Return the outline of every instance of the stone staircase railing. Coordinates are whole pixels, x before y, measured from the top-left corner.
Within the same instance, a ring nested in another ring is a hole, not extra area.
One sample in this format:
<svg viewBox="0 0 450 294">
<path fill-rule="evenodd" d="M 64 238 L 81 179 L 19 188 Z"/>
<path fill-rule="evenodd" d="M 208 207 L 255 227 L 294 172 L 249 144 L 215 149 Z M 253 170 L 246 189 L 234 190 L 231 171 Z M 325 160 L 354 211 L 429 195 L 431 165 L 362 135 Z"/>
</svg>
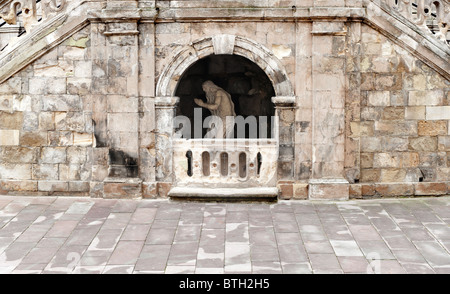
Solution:
<svg viewBox="0 0 450 294">
<path fill-rule="evenodd" d="M 450 2 L 447 0 L 370 0 L 379 6 L 389 10 L 392 13 L 398 13 L 416 25 L 422 30 L 428 33 L 432 33 L 439 40 L 448 44 L 448 37 L 450 22 Z"/>
<path fill-rule="evenodd" d="M 43 0 L 39 1 L 35 0 L 0 0 L 0 16 L 7 24 L 16 24 L 18 19 L 19 14 L 26 32 L 31 32 L 36 25 L 41 21 L 44 21 L 60 12 L 64 11 L 67 7 L 67 0 Z"/>
</svg>

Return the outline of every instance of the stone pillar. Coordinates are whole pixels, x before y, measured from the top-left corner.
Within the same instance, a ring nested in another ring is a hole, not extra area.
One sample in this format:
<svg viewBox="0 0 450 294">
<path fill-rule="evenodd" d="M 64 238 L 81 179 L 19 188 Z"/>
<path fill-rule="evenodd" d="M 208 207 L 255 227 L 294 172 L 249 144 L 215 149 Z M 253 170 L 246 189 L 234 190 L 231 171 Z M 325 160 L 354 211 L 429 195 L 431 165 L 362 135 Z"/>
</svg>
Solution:
<svg viewBox="0 0 450 294">
<path fill-rule="evenodd" d="M 349 193 L 349 183 L 344 177 L 345 139 L 345 83 L 346 79 L 345 66 L 345 44 L 346 26 L 344 22 L 324 20 L 312 23 L 312 84 L 313 88 L 312 123 L 312 176 L 309 182 L 309 199 L 328 199 L 339 200 L 348 199 Z"/>
<path fill-rule="evenodd" d="M 275 105 L 275 114 L 278 118 L 278 128 L 275 135 L 278 140 L 279 149 L 278 164 L 278 187 L 280 191 L 280 197 L 283 199 L 288 199 L 293 197 L 293 189 L 295 165 L 294 153 L 295 145 L 294 139 L 295 133 L 295 103 L 296 99 L 295 96 L 277 96 L 272 98 L 272 101 Z"/>
<path fill-rule="evenodd" d="M 179 101 L 179 97 L 155 97 L 155 137 L 156 147 L 155 145 L 156 153 L 156 173 L 155 177 L 158 182 L 158 194 L 163 197 L 167 191 L 173 180 L 173 150 L 172 143 L 174 131 L 173 122 L 176 112 L 176 107 Z M 164 194 L 160 192 L 164 190 Z"/>
</svg>

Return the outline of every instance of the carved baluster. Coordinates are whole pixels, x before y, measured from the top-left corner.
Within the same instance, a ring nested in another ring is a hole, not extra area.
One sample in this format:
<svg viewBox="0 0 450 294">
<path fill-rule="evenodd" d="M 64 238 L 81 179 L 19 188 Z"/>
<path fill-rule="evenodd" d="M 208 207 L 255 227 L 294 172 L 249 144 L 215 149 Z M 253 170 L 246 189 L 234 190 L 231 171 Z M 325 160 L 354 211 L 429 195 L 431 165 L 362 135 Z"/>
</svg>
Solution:
<svg viewBox="0 0 450 294">
<path fill-rule="evenodd" d="M 17 14 L 21 9 L 23 18 L 23 22 L 26 32 L 29 32 L 32 28 L 33 25 L 37 22 L 36 13 L 36 0 L 14 0 L 0 12 L 0 16 L 9 24 L 17 24 Z"/>
<path fill-rule="evenodd" d="M 422 29 L 428 30 L 426 23 L 427 18 L 431 15 L 431 8 L 428 0 L 426 5 L 424 0 L 418 0 L 417 7 L 417 15 L 415 20 L 411 20 Z"/>
<path fill-rule="evenodd" d="M 450 5 L 445 5 L 444 2 L 438 1 L 434 1 L 433 3 L 435 4 L 436 8 L 436 17 L 438 24 L 439 32 L 436 33 L 436 37 L 442 41 L 447 42 L 446 38 L 448 30 L 449 30 L 450 18 Z"/>
<path fill-rule="evenodd" d="M 55 0 L 42 0 L 41 3 L 42 3 L 41 8 L 42 6 L 42 14 L 43 20 L 44 20 L 54 15 L 56 15 L 56 13 L 61 11 L 65 8 L 66 4 L 66 0 L 59 0 L 61 1 Z"/>
<path fill-rule="evenodd" d="M 32 28 L 33 25 L 37 23 L 36 10 L 36 0 L 22 0 L 22 10 L 23 22 L 26 32 L 30 32 Z"/>
</svg>

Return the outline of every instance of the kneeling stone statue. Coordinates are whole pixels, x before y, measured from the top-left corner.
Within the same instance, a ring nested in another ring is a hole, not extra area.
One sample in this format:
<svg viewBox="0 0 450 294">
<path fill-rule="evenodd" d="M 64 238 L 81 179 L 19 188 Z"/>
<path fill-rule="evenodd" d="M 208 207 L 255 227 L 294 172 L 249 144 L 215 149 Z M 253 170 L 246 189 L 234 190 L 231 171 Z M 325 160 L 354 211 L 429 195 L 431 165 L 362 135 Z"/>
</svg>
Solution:
<svg viewBox="0 0 450 294">
<path fill-rule="evenodd" d="M 223 128 L 222 137 L 216 131 L 217 137 L 229 138 L 233 135 L 235 119 L 236 115 L 234 108 L 234 104 L 231 98 L 231 95 L 211 81 L 205 81 L 202 85 L 202 89 L 206 94 L 207 104 L 200 99 L 196 98 L 194 100 L 196 104 L 202 107 L 206 108 L 215 116 L 221 119 Z"/>
</svg>

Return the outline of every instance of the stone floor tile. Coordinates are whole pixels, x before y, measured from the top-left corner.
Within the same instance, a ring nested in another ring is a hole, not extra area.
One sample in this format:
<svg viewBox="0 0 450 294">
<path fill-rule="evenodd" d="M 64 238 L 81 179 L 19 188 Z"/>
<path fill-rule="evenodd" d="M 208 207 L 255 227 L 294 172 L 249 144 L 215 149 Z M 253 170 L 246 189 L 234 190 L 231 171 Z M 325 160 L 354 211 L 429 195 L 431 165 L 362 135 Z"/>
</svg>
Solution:
<svg viewBox="0 0 450 294">
<path fill-rule="evenodd" d="M 267 245 L 276 245 L 276 241 L 275 234 L 273 228 L 274 227 L 250 227 L 249 230 L 249 238 L 250 244 Z"/>
<path fill-rule="evenodd" d="M 76 266 L 71 273 L 72 274 L 101 274 L 103 271 L 105 267 L 106 266 Z"/>
<path fill-rule="evenodd" d="M 217 268 L 210 268 L 206 267 L 204 268 L 200 267 L 196 267 L 195 270 L 195 274 L 224 274 L 224 269 L 223 267 Z"/>
<path fill-rule="evenodd" d="M 135 210 L 129 222 L 131 224 L 151 224 L 155 218 L 157 212 L 157 208 L 142 208 L 140 207 Z"/>
<path fill-rule="evenodd" d="M 344 273 L 360 273 L 364 274 L 369 273 L 373 273 L 373 272 L 366 258 L 361 256 L 338 256 L 337 258 Z"/>
<path fill-rule="evenodd" d="M 85 215 L 91 208 L 94 204 L 94 202 L 87 200 L 85 201 L 76 201 L 70 205 L 70 206 L 66 211 L 65 213 L 68 214 L 81 214 Z"/>
<path fill-rule="evenodd" d="M 144 241 L 119 241 L 109 260 L 107 264 L 110 265 L 134 265 L 137 261 L 141 250 L 144 244 Z"/>
<path fill-rule="evenodd" d="M 405 270 L 407 274 L 432 274 L 437 273 L 426 263 L 401 263 L 401 265 Z"/>
<path fill-rule="evenodd" d="M 168 274 L 194 274 L 195 272 L 195 266 L 182 266 L 168 265 L 166 268 L 165 273 Z"/>
<path fill-rule="evenodd" d="M 328 238 L 321 225 L 300 225 L 300 231 L 302 238 L 305 242 L 312 241 L 323 241 L 328 240 Z"/>
<path fill-rule="evenodd" d="M 362 240 L 357 242 L 359 246 L 366 258 L 370 260 L 375 259 L 395 259 L 391 251 L 384 241 L 370 240 Z"/>
<path fill-rule="evenodd" d="M 252 259 L 252 274 L 282 274 L 282 270 L 280 262 L 274 261 L 253 261 Z"/>
<path fill-rule="evenodd" d="M 415 248 L 413 249 L 393 249 L 392 252 L 396 259 L 401 263 L 426 263 L 426 261 L 422 254 Z"/>
<path fill-rule="evenodd" d="M 129 224 L 125 229 L 123 233 L 120 238 L 121 240 L 138 241 L 142 241 L 146 240 L 149 231 L 151 226 L 150 224 Z"/>
<path fill-rule="evenodd" d="M 164 271 L 167 264 L 168 259 L 171 248 L 171 245 L 161 245 L 145 244 L 142 249 L 135 266 L 134 271 Z"/>
<path fill-rule="evenodd" d="M 353 240 L 344 240 L 346 241 L 340 240 L 330 240 L 330 242 L 335 252 L 336 256 L 363 256 L 363 254 L 359 248 L 357 243 Z"/>
<path fill-rule="evenodd" d="M 303 241 L 300 234 L 296 232 L 292 233 L 275 232 L 275 233 L 277 244 L 281 245 L 292 244 L 301 244 Z"/>
<path fill-rule="evenodd" d="M 334 252 L 333 248 L 328 240 L 326 241 L 319 241 L 317 242 L 313 241 L 309 241 L 304 243 L 305 248 L 308 254 L 313 253 L 330 253 L 330 254 L 334 253 Z"/>
<path fill-rule="evenodd" d="M 225 229 L 226 225 L 226 217 L 224 216 L 208 216 L 203 218 L 203 228 L 206 229 Z"/>
<path fill-rule="evenodd" d="M 349 225 L 349 229 L 355 240 L 377 240 L 382 241 L 381 237 L 378 232 L 374 229 L 372 225 Z"/>
<path fill-rule="evenodd" d="M 176 230 L 173 242 L 175 243 L 186 242 L 199 242 L 200 238 L 200 234 L 202 230 L 202 226 L 198 225 L 185 225 L 183 226 L 178 226 L 177 230 Z"/>
<path fill-rule="evenodd" d="M 59 249 L 59 247 L 35 247 L 22 259 L 21 264 L 37 264 L 41 263 L 48 264 L 53 258 L 56 253 Z"/>
<path fill-rule="evenodd" d="M 425 226 L 428 230 L 437 240 L 442 241 L 450 241 L 450 228 L 447 224 L 443 223 L 441 224 L 425 224 Z"/>
<path fill-rule="evenodd" d="M 226 226 L 225 236 L 226 242 L 235 243 L 244 243 L 248 244 L 249 242 L 249 225 L 246 223 L 227 223 Z"/>
<path fill-rule="evenodd" d="M 78 221 L 66 220 L 57 220 L 46 234 L 45 236 L 49 238 L 56 237 L 69 237 L 73 230 L 74 230 L 78 223 Z"/>
<path fill-rule="evenodd" d="M 247 211 L 227 211 L 226 218 L 226 223 L 237 223 L 248 222 L 249 217 Z"/>
<path fill-rule="evenodd" d="M 303 244 L 288 244 L 284 245 L 279 245 L 278 248 L 279 253 L 280 257 L 280 261 L 284 263 L 300 263 L 308 261 L 308 256 L 304 247 Z"/>
<path fill-rule="evenodd" d="M 163 245 L 161 244 L 169 245 L 173 243 L 173 240 L 175 235 L 176 229 L 168 228 L 167 229 L 161 228 L 154 228 L 152 227 L 149 232 L 145 241 L 146 244 L 155 244 Z"/>
<path fill-rule="evenodd" d="M 169 256 L 167 264 L 170 265 L 177 265 L 186 266 L 195 265 L 198 252 L 198 246 L 199 246 L 198 242 L 185 242 L 181 243 L 173 243 Z"/>
<path fill-rule="evenodd" d="M 372 264 L 371 262 L 372 268 L 376 274 L 407 274 L 406 270 L 399 264 L 397 260 L 378 260 L 379 266 L 372 266 L 374 265 L 373 261 Z"/>
<path fill-rule="evenodd" d="M 413 241 L 414 244 L 427 261 L 432 267 L 446 266 L 450 266 L 450 255 L 438 242 L 428 241 Z"/>
<path fill-rule="evenodd" d="M 218 246 L 222 245 L 223 246 L 225 242 L 225 229 L 203 229 L 201 232 L 199 247 L 208 246 Z"/>
<path fill-rule="evenodd" d="M 197 259 L 196 264 L 197 267 L 208 268 L 223 268 L 225 260 L 225 248 L 224 243 L 220 245 L 216 245 L 202 246 L 199 247 L 196 259 Z"/>
<path fill-rule="evenodd" d="M 308 254 L 309 260 L 310 260 L 313 271 L 328 270 L 341 270 L 341 268 L 337 258 L 334 254 Z"/>
<path fill-rule="evenodd" d="M 409 240 L 414 241 L 433 241 L 435 240 L 433 236 L 431 234 L 425 227 L 419 227 L 417 228 L 403 228 L 402 230 L 403 232 Z"/>
<path fill-rule="evenodd" d="M 133 272 L 134 267 L 133 266 L 119 265 L 108 265 L 103 268 L 102 274 L 132 274 Z"/>
<path fill-rule="evenodd" d="M 102 227 L 97 234 L 93 240 L 89 245 L 88 250 L 108 250 L 112 251 L 115 247 L 119 240 L 123 232 L 122 229 L 105 229 Z"/>
<path fill-rule="evenodd" d="M 312 273 L 312 269 L 310 264 L 309 262 L 295 263 L 283 263 L 282 261 L 281 265 L 283 273 L 284 274 L 310 274 Z"/>
<path fill-rule="evenodd" d="M 250 250 L 250 246 L 246 244 L 225 243 L 225 272 L 233 272 L 242 270 L 243 271 L 251 271 L 251 263 Z"/>
<path fill-rule="evenodd" d="M 264 261 L 279 262 L 280 259 L 278 249 L 276 245 L 262 245 L 254 244 L 250 246 L 250 252 L 252 264 L 255 261 Z"/>
</svg>

